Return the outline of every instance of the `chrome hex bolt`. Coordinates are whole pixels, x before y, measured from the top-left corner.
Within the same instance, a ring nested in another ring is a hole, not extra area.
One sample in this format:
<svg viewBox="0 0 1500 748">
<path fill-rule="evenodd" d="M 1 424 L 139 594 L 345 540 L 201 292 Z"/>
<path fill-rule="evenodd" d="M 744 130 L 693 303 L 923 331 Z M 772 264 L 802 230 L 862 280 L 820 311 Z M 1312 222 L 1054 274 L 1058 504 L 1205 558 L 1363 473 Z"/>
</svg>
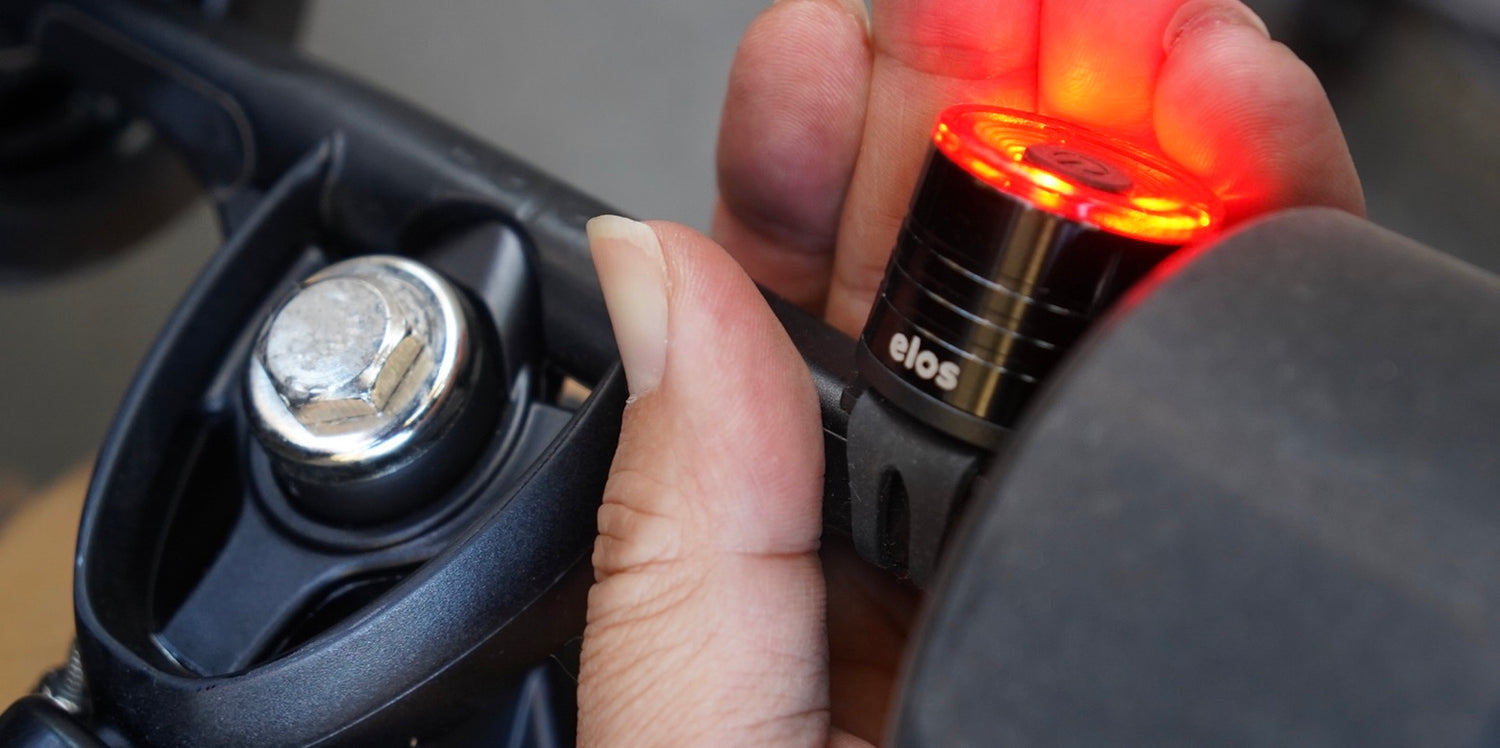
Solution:
<svg viewBox="0 0 1500 748">
<path fill-rule="evenodd" d="M 372 474 L 420 449 L 441 429 L 461 398 L 456 386 L 471 354 L 462 302 L 448 282 L 423 265 L 399 256 L 361 256 L 337 263 L 309 277 L 266 320 L 256 340 L 247 379 L 250 420 L 261 443 L 294 472 L 329 479 L 356 478 Z"/>
</svg>

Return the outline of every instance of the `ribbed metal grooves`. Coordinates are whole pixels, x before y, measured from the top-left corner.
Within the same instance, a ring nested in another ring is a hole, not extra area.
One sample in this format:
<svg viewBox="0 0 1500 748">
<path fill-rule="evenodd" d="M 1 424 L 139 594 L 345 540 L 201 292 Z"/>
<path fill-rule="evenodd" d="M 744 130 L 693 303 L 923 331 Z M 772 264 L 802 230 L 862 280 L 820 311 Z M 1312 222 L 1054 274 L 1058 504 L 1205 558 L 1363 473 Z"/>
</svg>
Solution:
<svg viewBox="0 0 1500 748">
<path fill-rule="evenodd" d="M 868 384 L 916 416 L 962 439 L 983 443 L 1014 424 L 1027 403 L 1096 316 L 1175 248 L 1115 235 L 1038 209 L 975 179 L 935 149 L 931 153 L 887 268 L 886 276 L 861 339 L 861 374 Z"/>
</svg>

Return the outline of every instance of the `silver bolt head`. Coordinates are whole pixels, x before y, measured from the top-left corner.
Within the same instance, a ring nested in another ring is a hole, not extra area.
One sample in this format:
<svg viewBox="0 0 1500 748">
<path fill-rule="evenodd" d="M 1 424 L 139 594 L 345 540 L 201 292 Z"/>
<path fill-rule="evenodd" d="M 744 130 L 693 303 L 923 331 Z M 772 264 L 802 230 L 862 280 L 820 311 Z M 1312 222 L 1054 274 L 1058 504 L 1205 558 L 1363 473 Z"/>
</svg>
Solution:
<svg viewBox="0 0 1500 748">
<path fill-rule="evenodd" d="M 268 317 L 257 338 L 247 377 L 251 421 L 261 442 L 276 455 L 303 467 L 371 470 L 405 452 L 442 424 L 442 414 L 468 358 L 468 334 L 460 300 L 448 282 L 421 264 L 399 256 L 362 256 L 331 265 L 307 279 Z"/>
</svg>

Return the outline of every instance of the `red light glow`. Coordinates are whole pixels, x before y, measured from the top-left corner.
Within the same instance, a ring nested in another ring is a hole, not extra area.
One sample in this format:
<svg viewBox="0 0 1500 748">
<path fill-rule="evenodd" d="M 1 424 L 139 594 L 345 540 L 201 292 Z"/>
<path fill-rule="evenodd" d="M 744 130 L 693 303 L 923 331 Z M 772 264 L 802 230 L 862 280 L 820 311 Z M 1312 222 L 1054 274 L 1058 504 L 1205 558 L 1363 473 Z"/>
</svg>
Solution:
<svg viewBox="0 0 1500 748">
<path fill-rule="evenodd" d="M 1028 113 L 979 105 L 960 105 L 942 112 L 933 136 L 938 150 L 983 183 L 1053 214 L 1131 238 L 1163 244 L 1180 245 L 1196 243 L 1216 233 L 1223 218 L 1223 206 L 1214 193 L 1182 169 L 1127 142 L 1054 119 Z"/>
</svg>

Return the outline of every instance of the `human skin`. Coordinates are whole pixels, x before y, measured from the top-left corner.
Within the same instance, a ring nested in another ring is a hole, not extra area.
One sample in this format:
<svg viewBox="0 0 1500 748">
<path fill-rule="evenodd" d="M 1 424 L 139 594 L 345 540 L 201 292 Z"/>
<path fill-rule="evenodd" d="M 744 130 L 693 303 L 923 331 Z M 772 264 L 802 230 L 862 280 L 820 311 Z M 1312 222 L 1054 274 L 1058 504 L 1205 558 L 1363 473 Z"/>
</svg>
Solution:
<svg viewBox="0 0 1500 748">
<path fill-rule="evenodd" d="M 632 393 L 599 520 L 579 693 L 581 745 L 860 744 L 881 739 L 898 660 L 916 606 L 916 593 L 865 566 L 840 545 L 820 548 L 822 447 L 816 400 L 806 369 L 750 279 L 811 310 L 852 336 L 861 326 L 878 285 L 939 110 L 955 103 L 982 102 L 1041 112 L 1129 137 L 1172 158 L 1204 180 L 1225 200 L 1230 224 L 1280 208 L 1317 204 L 1363 213 L 1362 190 L 1336 120 L 1316 76 L 1236 0 L 874 0 L 870 12 L 853 0 L 780 0 L 762 13 L 745 35 L 731 73 L 718 150 L 720 196 L 711 239 L 681 226 L 605 217 L 590 223 L 591 246 Z"/>
</svg>

